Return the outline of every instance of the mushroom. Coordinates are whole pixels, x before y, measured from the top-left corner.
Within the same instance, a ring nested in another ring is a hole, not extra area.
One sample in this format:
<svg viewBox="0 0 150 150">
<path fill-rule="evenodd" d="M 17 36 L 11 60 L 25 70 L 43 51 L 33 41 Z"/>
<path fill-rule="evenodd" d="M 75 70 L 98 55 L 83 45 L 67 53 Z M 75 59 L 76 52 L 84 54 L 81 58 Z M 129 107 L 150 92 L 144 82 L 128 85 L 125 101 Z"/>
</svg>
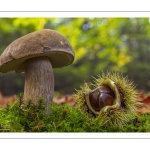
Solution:
<svg viewBox="0 0 150 150">
<path fill-rule="evenodd" d="M 43 29 L 28 34 L 16 40 L 9 45 L 8 46 L 1 55 L 0 58 L 0 72 L 5 73 L 15 70 L 15 72 L 26 72 L 25 79 L 24 94 L 23 99 L 25 103 L 26 103 L 30 98 L 35 105 L 37 103 L 37 99 L 41 96 L 45 99 L 45 104 L 49 106 L 52 102 L 54 90 L 54 80 L 53 69 L 51 68 L 60 68 L 64 66 L 66 66 L 72 63 L 74 59 L 74 53 L 71 45 L 69 42 L 63 35 L 56 31 L 49 29 Z"/>
</svg>

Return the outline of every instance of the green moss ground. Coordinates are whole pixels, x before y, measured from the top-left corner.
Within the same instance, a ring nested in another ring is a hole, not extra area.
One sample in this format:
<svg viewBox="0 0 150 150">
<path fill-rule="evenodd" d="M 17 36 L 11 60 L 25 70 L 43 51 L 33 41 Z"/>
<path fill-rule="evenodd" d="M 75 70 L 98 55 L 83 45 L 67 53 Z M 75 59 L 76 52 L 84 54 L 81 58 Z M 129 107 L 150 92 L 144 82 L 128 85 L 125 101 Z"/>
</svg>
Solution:
<svg viewBox="0 0 150 150">
<path fill-rule="evenodd" d="M 33 105 L 30 100 L 27 105 L 22 108 L 22 94 L 18 94 L 18 101 L 16 102 L 12 105 L 8 106 L 5 108 L 0 108 L 0 132 L 150 132 L 150 114 L 143 114 L 132 117 L 135 119 L 133 119 L 121 128 L 117 127 L 112 127 L 105 125 L 100 124 L 102 118 L 100 118 L 96 117 L 96 118 L 90 116 L 83 111 L 77 106 L 73 108 L 68 105 L 64 105 L 60 106 L 54 104 L 50 107 L 51 111 L 50 115 L 46 115 L 45 113 L 45 109 L 49 109 L 44 106 L 42 102 L 43 102 L 43 98 L 39 98 L 38 105 Z"/>
</svg>

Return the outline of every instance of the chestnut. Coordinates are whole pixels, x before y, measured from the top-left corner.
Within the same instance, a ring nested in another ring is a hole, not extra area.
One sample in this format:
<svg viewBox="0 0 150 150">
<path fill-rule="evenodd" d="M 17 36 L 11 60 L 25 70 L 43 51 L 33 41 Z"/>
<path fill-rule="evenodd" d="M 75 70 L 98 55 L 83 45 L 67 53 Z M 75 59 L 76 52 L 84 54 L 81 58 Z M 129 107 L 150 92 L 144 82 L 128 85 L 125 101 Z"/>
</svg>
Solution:
<svg viewBox="0 0 150 150">
<path fill-rule="evenodd" d="M 84 86 L 81 87 L 81 90 L 77 90 L 77 92 L 75 95 L 75 99 L 77 102 L 77 106 L 89 115 L 89 117 L 98 117 L 99 124 L 103 126 L 104 125 L 108 127 L 112 126 L 121 128 L 135 117 L 137 113 L 137 108 L 141 106 L 141 101 L 140 103 L 137 99 L 137 95 L 138 91 L 135 88 L 135 86 L 133 82 L 129 80 L 128 79 L 127 77 L 123 77 L 122 74 L 116 73 L 109 73 L 108 71 L 108 73 L 100 75 L 96 78 L 94 78 L 94 84 L 90 83 L 91 84 L 85 83 L 84 82 Z M 93 87 L 92 91 L 91 87 Z"/>
<path fill-rule="evenodd" d="M 108 86 L 106 85 L 102 85 L 104 86 L 100 86 L 92 91 L 93 92 L 90 92 L 89 96 L 89 100 L 92 108 L 96 111 L 100 111 L 103 107 L 108 106 L 114 105 L 113 104 L 115 98 L 115 94 L 112 89 Z"/>
</svg>

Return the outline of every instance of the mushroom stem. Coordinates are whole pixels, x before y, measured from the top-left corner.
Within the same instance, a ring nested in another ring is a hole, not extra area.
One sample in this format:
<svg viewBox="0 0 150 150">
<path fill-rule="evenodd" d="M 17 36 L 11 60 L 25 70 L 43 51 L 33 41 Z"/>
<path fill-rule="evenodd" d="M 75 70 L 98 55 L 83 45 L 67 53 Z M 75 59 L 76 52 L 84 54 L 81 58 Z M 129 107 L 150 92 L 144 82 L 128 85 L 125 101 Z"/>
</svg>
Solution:
<svg viewBox="0 0 150 150">
<path fill-rule="evenodd" d="M 41 96 L 43 97 L 45 101 L 44 101 L 46 105 L 51 105 L 53 97 L 54 89 L 54 78 L 52 66 L 48 57 L 36 57 L 38 58 L 33 58 L 28 60 L 27 62 L 26 71 L 25 83 L 24 92 L 24 97 L 23 97 L 25 104 L 30 98 L 35 105 L 40 95 Z"/>
</svg>

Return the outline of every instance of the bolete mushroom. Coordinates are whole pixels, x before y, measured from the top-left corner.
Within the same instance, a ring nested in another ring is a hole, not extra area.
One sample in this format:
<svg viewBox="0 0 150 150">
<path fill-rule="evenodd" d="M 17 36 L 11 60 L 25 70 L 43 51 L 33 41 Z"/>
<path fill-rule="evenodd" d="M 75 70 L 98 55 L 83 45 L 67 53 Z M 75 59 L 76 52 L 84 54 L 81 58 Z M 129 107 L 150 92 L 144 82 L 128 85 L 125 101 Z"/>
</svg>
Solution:
<svg viewBox="0 0 150 150">
<path fill-rule="evenodd" d="M 16 40 L 9 45 L 8 46 L 1 55 L 0 58 L 0 72 L 4 73 L 15 70 L 15 72 L 26 72 L 25 79 L 24 94 L 23 99 L 25 103 L 28 99 L 32 99 L 33 103 L 37 104 L 36 103 L 39 97 L 40 96 L 44 97 L 45 101 L 45 104 L 49 105 L 53 102 L 52 101 L 54 90 L 54 80 L 53 69 L 51 68 L 59 68 L 65 66 L 66 66 L 72 63 L 74 59 L 74 53 L 71 45 L 69 42 L 63 35 L 56 31 L 49 29 L 43 29 L 28 34 Z"/>
</svg>

